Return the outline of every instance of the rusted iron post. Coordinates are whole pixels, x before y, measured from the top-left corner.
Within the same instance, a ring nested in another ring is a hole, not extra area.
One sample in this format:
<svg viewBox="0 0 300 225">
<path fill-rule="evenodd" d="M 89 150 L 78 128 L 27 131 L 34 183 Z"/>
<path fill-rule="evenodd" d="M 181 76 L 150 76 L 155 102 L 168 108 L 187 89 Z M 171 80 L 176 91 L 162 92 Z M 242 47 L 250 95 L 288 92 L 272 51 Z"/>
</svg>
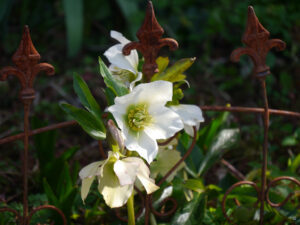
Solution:
<svg viewBox="0 0 300 225">
<path fill-rule="evenodd" d="M 254 74 L 256 78 L 258 78 L 261 85 L 262 94 L 262 98 L 264 103 L 264 129 L 263 153 L 262 164 L 261 185 L 260 196 L 260 225 L 263 225 L 264 221 L 264 209 L 266 186 L 267 157 L 268 153 L 268 140 L 269 118 L 269 110 L 267 93 L 265 77 L 270 74 L 270 68 L 266 64 L 266 57 L 271 48 L 275 47 L 279 50 L 283 50 L 286 46 L 284 42 L 278 39 L 269 39 L 270 34 L 261 24 L 255 14 L 253 7 L 249 5 L 248 10 L 248 17 L 247 21 L 246 30 L 243 36 L 242 41 L 247 47 L 237 49 L 233 51 L 231 57 L 232 61 L 238 61 L 241 55 L 245 54 L 251 57 L 254 64 Z"/>
<path fill-rule="evenodd" d="M 156 19 L 152 3 L 153 2 L 149 1 L 147 6 L 145 18 L 143 24 L 136 34 L 139 40 L 138 42 L 131 42 L 124 46 L 123 51 L 123 55 L 129 55 L 132 50 L 136 49 L 141 52 L 144 57 L 145 61 L 143 67 L 143 73 L 146 77 L 147 81 L 150 81 L 153 74 L 158 72 L 158 67 L 156 61 L 159 52 L 162 47 L 167 46 L 172 50 L 176 50 L 178 48 L 178 44 L 176 40 L 169 38 L 161 38 L 164 32 L 163 28 L 159 24 Z"/>
<path fill-rule="evenodd" d="M 24 144 L 24 150 L 22 156 L 22 160 L 23 164 L 22 166 L 23 188 L 23 213 L 22 218 L 19 214 L 17 218 L 22 225 L 29 225 L 31 216 L 38 210 L 34 210 L 31 214 L 29 214 L 28 203 L 28 162 L 29 140 L 30 130 L 29 117 L 31 104 L 35 96 L 35 91 L 33 87 L 34 81 L 37 74 L 43 71 L 49 76 L 54 75 L 54 67 L 47 63 L 39 63 L 40 59 L 40 56 L 33 44 L 31 39 L 28 26 L 25 26 L 23 32 L 22 38 L 19 46 L 12 58 L 12 60 L 16 67 L 4 67 L 0 72 L 0 80 L 2 81 L 6 80 L 9 75 L 15 75 L 19 80 L 21 84 L 21 88 L 19 96 L 24 108 L 24 134 L 23 138 Z M 53 206 L 41 206 L 39 210 L 46 208 L 50 208 L 54 210 L 63 215 L 61 211 Z M 12 210 L 1 210 L 0 212 L 10 211 Z M 62 218 L 66 225 L 64 215 Z"/>
</svg>

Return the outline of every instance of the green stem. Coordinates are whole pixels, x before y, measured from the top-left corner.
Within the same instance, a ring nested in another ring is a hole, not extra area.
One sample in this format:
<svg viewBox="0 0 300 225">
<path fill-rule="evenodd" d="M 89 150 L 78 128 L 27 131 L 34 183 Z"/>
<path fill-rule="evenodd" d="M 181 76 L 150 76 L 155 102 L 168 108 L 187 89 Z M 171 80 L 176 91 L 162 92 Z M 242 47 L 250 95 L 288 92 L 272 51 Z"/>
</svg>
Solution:
<svg viewBox="0 0 300 225">
<path fill-rule="evenodd" d="M 128 219 L 128 225 L 135 225 L 135 220 L 134 205 L 134 194 L 133 192 L 131 196 L 128 200 L 127 203 Z"/>
<path fill-rule="evenodd" d="M 153 225 L 157 225 L 157 223 L 155 217 L 151 212 L 150 215 L 150 224 Z"/>
</svg>

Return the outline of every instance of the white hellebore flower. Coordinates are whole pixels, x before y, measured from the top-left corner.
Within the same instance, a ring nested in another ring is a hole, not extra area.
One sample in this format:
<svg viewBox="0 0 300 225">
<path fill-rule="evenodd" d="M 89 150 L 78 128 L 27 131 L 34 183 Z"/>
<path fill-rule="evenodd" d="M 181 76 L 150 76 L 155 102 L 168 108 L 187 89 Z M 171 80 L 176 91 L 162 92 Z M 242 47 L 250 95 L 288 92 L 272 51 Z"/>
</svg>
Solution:
<svg viewBox="0 0 300 225">
<path fill-rule="evenodd" d="M 175 112 L 181 117 L 182 121 L 184 124 L 184 128 L 185 132 L 191 136 L 195 135 L 194 134 L 193 130 L 193 126 L 196 126 L 197 130 L 198 128 L 199 130 L 200 122 L 204 122 L 204 120 L 201 109 L 198 106 L 194 105 L 182 104 L 178 104 L 180 105 L 176 105 L 170 106 L 170 110 L 171 109 Z"/>
<path fill-rule="evenodd" d="M 127 149 L 138 152 L 140 156 L 144 158 L 150 164 L 156 156 L 158 151 L 158 145 L 156 141 L 158 139 L 166 139 L 172 136 L 183 128 L 183 124 L 178 114 L 165 106 L 167 102 L 172 100 L 172 96 L 173 92 L 172 83 L 167 81 L 157 81 L 149 83 L 141 84 L 135 87 L 129 94 L 115 98 L 115 104 L 109 107 L 108 111 L 112 113 L 116 121 L 124 136 L 124 143 Z"/>
<path fill-rule="evenodd" d="M 84 202 L 86 198 L 92 183 L 97 176 L 98 182 L 99 182 L 98 187 L 99 192 L 102 194 L 105 201 L 108 206 L 112 208 L 120 207 L 124 205 L 132 194 L 134 186 L 134 184 L 137 178 L 140 182 L 145 188 L 146 192 L 150 194 L 160 188 L 155 185 L 155 181 L 149 177 L 150 173 L 149 169 L 142 159 L 135 157 L 129 157 L 121 159 L 119 154 L 110 151 L 107 159 L 105 160 L 92 163 L 83 168 L 80 172 L 79 175 L 82 181 L 81 193 L 81 197 Z"/>
<path fill-rule="evenodd" d="M 131 89 L 133 88 L 134 84 L 142 78 L 142 73 L 138 71 L 139 58 L 136 50 L 132 50 L 130 54 L 130 55 L 127 56 L 123 55 L 122 50 L 124 46 L 130 42 L 129 40 L 125 38 L 122 34 L 116 31 L 111 31 L 110 33 L 111 37 L 115 39 L 120 42 L 120 43 L 113 46 L 108 49 L 104 54 L 107 58 L 111 64 L 109 68 L 113 75 L 116 75 L 117 79 L 124 83 Z"/>
</svg>

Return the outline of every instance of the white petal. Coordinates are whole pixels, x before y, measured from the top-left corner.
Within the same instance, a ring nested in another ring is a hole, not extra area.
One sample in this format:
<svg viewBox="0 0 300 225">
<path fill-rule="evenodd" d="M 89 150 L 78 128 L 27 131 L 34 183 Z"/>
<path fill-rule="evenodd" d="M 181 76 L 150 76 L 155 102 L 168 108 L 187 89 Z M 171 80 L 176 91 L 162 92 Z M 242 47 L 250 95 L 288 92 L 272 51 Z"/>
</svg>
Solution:
<svg viewBox="0 0 300 225">
<path fill-rule="evenodd" d="M 84 167 L 79 173 L 80 178 L 82 179 L 81 192 L 81 197 L 84 202 L 86 198 L 88 194 L 88 193 L 96 175 L 99 175 L 100 166 L 106 161 L 99 161 L 90 164 Z"/>
<path fill-rule="evenodd" d="M 83 179 L 87 178 L 91 178 L 97 175 L 99 167 L 106 161 L 104 160 L 102 161 L 100 161 L 92 163 L 86 166 L 82 169 L 81 170 L 79 173 L 80 178 Z"/>
<path fill-rule="evenodd" d="M 131 82 L 129 88 L 131 92 L 134 87 L 136 82 L 140 81 L 142 78 L 142 73 L 140 72 L 139 71 L 135 80 Z"/>
<path fill-rule="evenodd" d="M 113 65 L 120 68 L 120 69 L 124 69 L 130 71 L 135 74 L 137 73 L 137 69 L 139 61 L 138 54 L 136 50 L 132 50 L 130 54 L 131 55 L 125 56 L 123 55 L 122 50 L 124 46 L 130 42 L 129 40 L 125 38 L 122 34 L 116 31 L 111 31 L 111 37 L 115 39 L 121 43 L 117 44 L 108 49 L 104 54 L 107 58 L 111 64 L 115 64 Z"/>
<path fill-rule="evenodd" d="M 137 102 L 145 102 L 150 104 L 148 105 L 165 105 L 167 102 L 172 100 L 173 90 L 172 84 L 171 82 L 159 80 L 159 81 L 150 82 L 150 83 L 141 84 L 137 86 L 133 89 L 133 92 L 136 92 L 137 98 Z"/>
<path fill-rule="evenodd" d="M 150 178 L 150 171 L 147 165 L 143 162 L 141 162 L 138 173 L 137 172 L 137 177 L 143 185 L 144 186 L 147 193 L 148 194 L 150 194 L 154 192 L 159 189 L 159 186 L 155 185 L 155 180 Z"/>
<path fill-rule="evenodd" d="M 184 124 L 191 126 L 195 126 L 200 122 L 204 122 L 204 118 L 203 118 L 201 109 L 198 106 L 194 105 L 190 105 L 180 104 L 182 105 L 171 106 L 169 107 L 173 110 L 180 116 L 183 121 Z"/>
<path fill-rule="evenodd" d="M 119 159 L 119 153 L 111 151 L 108 152 L 108 156 L 107 158 L 104 162 L 100 168 L 98 175 L 101 176 L 103 176 L 103 171 L 106 164 L 114 162 Z"/>
<path fill-rule="evenodd" d="M 85 178 L 82 180 L 81 191 L 81 197 L 83 202 L 84 202 L 87 196 L 91 186 L 95 178 L 95 176 L 94 176 L 90 178 Z"/>
<path fill-rule="evenodd" d="M 171 110 L 166 107 L 161 107 L 158 109 L 153 109 L 149 106 L 149 112 L 151 115 L 153 119 L 153 123 L 149 126 L 145 128 L 145 132 L 151 137 L 155 139 L 165 139 L 173 136 L 176 132 L 180 131 L 184 127 L 181 119 L 178 114 L 177 114 Z"/>
<path fill-rule="evenodd" d="M 113 170 L 113 168 L 114 162 L 108 162 L 107 164 L 103 166 L 103 176 L 100 177 L 99 182 L 98 191 L 102 194 L 106 204 L 112 208 L 120 207 L 123 206 L 131 195 L 133 191 L 133 185 L 127 185 L 121 186 L 118 178 L 115 174 Z"/>
<path fill-rule="evenodd" d="M 143 158 L 150 164 L 156 156 L 158 151 L 158 146 L 156 140 L 146 134 L 145 132 L 141 131 L 141 133 L 140 131 L 136 137 L 134 134 L 129 133 L 126 135 L 125 133 L 125 145 L 129 150 L 138 152 L 139 155 Z"/>
<path fill-rule="evenodd" d="M 121 186 L 126 185 L 133 185 L 135 181 L 136 177 L 139 167 L 139 162 L 127 160 L 126 161 L 126 157 L 124 160 L 118 160 L 114 165 L 114 171 L 118 178 Z"/>
<path fill-rule="evenodd" d="M 121 130 L 123 133 L 126 126 L 124 119 L 124 116 L 126 112 L 126 108 L 124 106 L 124 108 L 119 105 L 115 105 L 117 104 L 114 105 L 109 107 L 108 108 L 107 110 L 112 113 L 116 121 L 118 126 Z"/>
<path fill-rule="evenodd" d="M 125 45 L 120 44 L 116 44 L 108 49 L 108 50 L 104 52 L 105 57 L 106 56 L 110 63 L 117 67 L 121 69 L 127 70 L 135 74 L 137 73 L 138 59 L 137 53 L 133 50 L 130 55 L 126 56 L 123 55 L 122 50 L 124 46 Z"/>
<path fill-rule="evenodd" d="M 144 132 L 140 132 L 139 143 L 140 149 L 135 150 L 150 164 L 155 158 L 158 152 L 158 147 L 157 143 L 155 139 Z M 145 156 L 144 153 L 144 152 L 146 152 Z"/>
<path fill-rule="evenodd" d="M 158 189 L 160 188 L 156 185 L 155 186 L 155 181 L 149 177 L 150 173 L 150 171 L 148 167 L 144 162 L 143 160 L 137 157 L 129 157 L 122 160 L 122 161 L 127 163 L 127 165 L 131 164 L 137 167 L 137 173 L 136 175 L 139 180 L 145 188 L 148 194 L 152 193 Z"/>
<path fill-rule="evenodd" d="M 192 137 L 194 136 L 194 131 L 193 126 L 185 125 L 184 126 L 184 131 L 189 135 Z M 200 122 L 199 121 L 196 125 L 196 129 L 198 130 L 200 126 Z"/>
<path fill-rule="evenodd" d="M 125 45 L 130 42 L 127 38 L 124 37 L 122 33 L 112 30 L 111 29 L 110 35 L 111 37 L 118 41 L 122 44 Z"/>
</svg>

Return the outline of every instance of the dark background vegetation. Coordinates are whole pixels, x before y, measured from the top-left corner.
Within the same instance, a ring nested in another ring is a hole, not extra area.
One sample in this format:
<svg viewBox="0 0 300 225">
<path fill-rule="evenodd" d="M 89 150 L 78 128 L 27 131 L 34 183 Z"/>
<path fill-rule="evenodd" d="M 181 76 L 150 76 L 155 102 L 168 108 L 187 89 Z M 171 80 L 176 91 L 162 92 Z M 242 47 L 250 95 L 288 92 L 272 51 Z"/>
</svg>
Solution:
<svg viewBox="0 0 300 225">
<path fill-rule="evenodd" d="M 283 1 L 279 0 L 241 1 L 235 0 L 152 0 L 158 21 L 165 30 L 165 37 L 172 37 L 178 41 L 180 48 L 173 53 L 164 48 L 161 55 L 168 55 L 173 63 L 180 58 L 197 57 L 196 61 L 187 74 L 191 88 L 185 91 L 185 102 L 201 105 L 222 105 L 262 107 L 262 100 L 257 81 L 252 78 L 252 64 L 248 57 L 242 57 L 241 62 L 236 64 L 230 62 L 229 57 L 233 49 L 242 46 L 241 39 L 246 23 L 248 5 L 253 5 L 260 22 L 271 32 L 271 38 L 278 38 L 286 41 L 287 47 L 284 52 L 270 52 L 266 60 L 273 73 L 266 78 L 270 108 L 299 111 L 300 105 L 300 62 L 300 5 L 298 0 Z M 109 47 L 116 42 L 109 37 L 110 30 L 116 30 L 123 33 L 129 40 L 136 40 L 135 34 L 143 20 L 147 1 L 142 0 L 7 0 L 0 0 L 0 66 L 12 65 L 11 57 L 18 46 L 24 24 L 29 25 L 33 43 L 42 57 L 41 61 L 51 63 L 56 68 L 56 75 L 52 77 L 38 76 L 35 84 L 37 95 L 32 108 L 32 114 L 37 122 L 32 126 L 40 126 L 41 120 L 53 123 L 69 119 L 58 106 L 59 101 L 67 101 L 74 105 L 80 105 L 73 91 L 72 84 L 73 71 L 79 73 L 87 82 L 103 108 L 106 106 L 105 99 L 101 89 L 104 85 L 99 75 L 97 58 Z M 238 146 L 223 156 L 245 174 L 259 165 L 262 136 L 261 126 L 263 122 L 259 115 L 247 115 L 231 114 L 224 123 L 226 127 L 238 127 L 241 131 L 241 139 Z M 299 119 L 272 116 L 270 126 L 270 163 L 285 171 L 289 158 L 300 153 L 299 135 Z M 0 179 L 0 197 L 13 200 L 21 199 L 20 170 L 19 152 L 22 142 L 0 146 Z M 17 99 L 19 87 L 16 78 L 11 78 L 6 82 L 0 82 L 0 138 L 22 131 L 22 106 Z M 77 127 L 60 130 L 55 146 L 54 156 L 58 157 L 64 150 L 76 145 L 81 149 L 75 153 L 70 163 L 74 168 L 74 162 L 80 161 L 81 166 L 99 159 L 96 143 Z M 210 176 L 205 179 L 207 183 L 218 183 L 218 172 L 221 166 L 217 164 L 211 170 Z M 38 166 L 34 151 L 32 151 L 30 167 L 32 175 L 37 171 Z M 219 113 L 205 113 L 206 127 Z M 39 181 L 32 179 L 29 185 L 34 188 L 31 192 L 41 190 Z"/>
</svg>

